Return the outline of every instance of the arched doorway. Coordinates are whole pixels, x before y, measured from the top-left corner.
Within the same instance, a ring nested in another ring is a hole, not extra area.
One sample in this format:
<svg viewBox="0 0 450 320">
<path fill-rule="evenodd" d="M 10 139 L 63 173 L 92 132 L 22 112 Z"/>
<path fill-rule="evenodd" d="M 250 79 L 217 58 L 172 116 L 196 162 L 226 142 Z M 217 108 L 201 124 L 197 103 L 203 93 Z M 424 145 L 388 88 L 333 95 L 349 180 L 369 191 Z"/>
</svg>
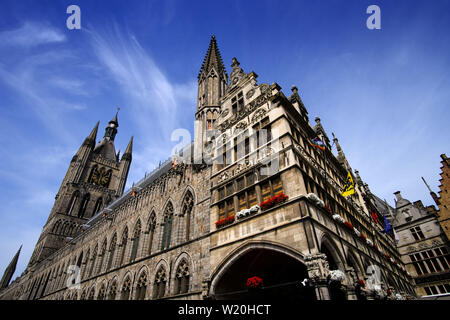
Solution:
<svg viewBox="0 0 450 320">
<path fill-rule="evenodd" d="M 223 267 L 222 271 L 217 274 L 215 279 L 212 284 L 212 290 L 213 298 L 219 300 L 256 300 L 260 299 L 290 301 L 309 300 L 316 300 L 315 291 L 307 285 L 303 285 L 302 282 L 308 275 L 305 265 L 299 260 L 290 255 L 280 251 L 266 248 L 254 247 L 246 250 L 233 259 Z M 263 281 L 263 287 L 255 290 L 250 289 L 246 287 L 247 280 L 252 277 L 260 277 Z"/>
</svg>

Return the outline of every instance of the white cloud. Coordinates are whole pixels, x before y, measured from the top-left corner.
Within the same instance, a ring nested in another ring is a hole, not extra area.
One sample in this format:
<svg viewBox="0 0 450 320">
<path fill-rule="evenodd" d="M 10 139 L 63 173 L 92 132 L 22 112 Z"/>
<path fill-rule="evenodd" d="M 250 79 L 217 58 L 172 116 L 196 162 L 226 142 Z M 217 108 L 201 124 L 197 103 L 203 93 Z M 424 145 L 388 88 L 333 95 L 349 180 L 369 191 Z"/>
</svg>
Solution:
<svg viewBox="0 0 450 320">
<path fill-rule="evenodd" d="M 0 33 L 0 45 L 8 45 L 24 47 L 32 47 L 44 44 L 54 43 L 58 43 L 66 41 L 66 37 L 61 31 L 50 26 L 45 24 L 32 22 L 26 22 L 19 28 L 14 30 L 6 31 Z"/>
<path fill-rule="evenodd" d="M 92 39 L 92 45 L 99 60 L 107 69 L 112 80 L 116 82 L 122 92 L 125 108 L 136 124 L 135 128 L 139 132 L 132 132 L 136 137 L 135 142 L 133 166 L 128 181 L 135 181 L 141 178 L 161 161 L 164 161 L 169 158 L 172 147 L 175 143 L 170 141 L 172 131 L 178 128 L 186 114 L 183 110 L 194 110 L 196 93 L 196 83 L 194 79 L 185 83 L 172 83 L 158 65 L 132 34 L 120 31 L 117 27 L 109 33 L 90 32 Z"/>
</svg>

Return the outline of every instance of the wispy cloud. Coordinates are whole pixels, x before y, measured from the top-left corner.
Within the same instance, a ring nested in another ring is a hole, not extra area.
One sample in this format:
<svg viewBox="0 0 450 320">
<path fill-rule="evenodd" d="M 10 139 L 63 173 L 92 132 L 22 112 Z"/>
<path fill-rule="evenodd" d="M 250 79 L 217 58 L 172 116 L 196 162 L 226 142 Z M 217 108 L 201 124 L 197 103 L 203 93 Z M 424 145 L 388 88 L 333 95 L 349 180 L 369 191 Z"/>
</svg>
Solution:
<svg viewBox="0 0 450 320">
<path fill-rule="evenodd" d="M 134 152 L 133 170 L 128 181 L 137 180 L 157 165 L 159 161 L 167 159 L 170 155 L 173 143 L 170 139 L 172 131 L 180 126 L 185 115 L 184 108 L 193 108 L 192 104 L 195 100 L 196 86 L 194 79 L 185 83 L 172 83 L 148 52 L 148 49 L 144 49 L 134 35 L 120 30 L 116 25 L 113 30 L 104 33 L 90 32 L 92 39 L 92 45 L 99 60 L 107 69 L 112 79 L 120 88 L 124 102 L 124 109 L 128 109 L 136 125 L 137 147 Z"/>
<path fill-rule="evenodd" d="M 0 33 L 0 45 L 4 46 L 7 45 L 25 47 L 29 48 L 43 44 L 58 43 L 66 41 L 66 36 L 59 30 L 47 24 L 42 23 L 30 22 L 25 22 L 20 28 Z"/>
</svg>

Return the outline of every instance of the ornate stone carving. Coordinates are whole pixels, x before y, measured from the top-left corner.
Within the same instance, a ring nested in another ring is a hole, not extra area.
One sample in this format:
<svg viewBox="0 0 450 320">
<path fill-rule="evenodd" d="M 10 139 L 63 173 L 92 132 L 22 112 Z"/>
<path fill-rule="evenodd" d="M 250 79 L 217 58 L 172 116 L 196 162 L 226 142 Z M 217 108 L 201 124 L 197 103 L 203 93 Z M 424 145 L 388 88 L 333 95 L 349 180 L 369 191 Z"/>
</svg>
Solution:
<svg viewBox="0 0 450 320">
<path fill-rule="evenodd" d="M 265 108 L 261 108 L 257 110 L 252 117 L 251 122 L 254 123 L 258 121 L 264 117 L 267 112 Z"/>
<path fill-rule="evenodd" d="M 255 93 L 255 89 L 253 88 L 249 90 L 246 94 L 246 99 L 250 99 L 254 94 Z"/>
<path fill-rule="evenodd" d="M 329 274 L 329 267 L 327 259 L 325 254 L 318 253 L 320 254 L 308 255 L 305 258 L 305 264 L 307 268 L 308 275 L 312 282 L 325 281 Z"/>
</svg>

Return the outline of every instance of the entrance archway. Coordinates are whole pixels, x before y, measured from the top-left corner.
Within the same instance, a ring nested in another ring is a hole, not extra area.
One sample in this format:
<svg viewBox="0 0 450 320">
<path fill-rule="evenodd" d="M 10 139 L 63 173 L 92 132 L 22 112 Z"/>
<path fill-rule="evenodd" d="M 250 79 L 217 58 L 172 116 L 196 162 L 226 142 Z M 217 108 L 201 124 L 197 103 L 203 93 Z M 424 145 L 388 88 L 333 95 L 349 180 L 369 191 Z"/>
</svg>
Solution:
<svg viewBox="0 0 450 320">
<path fill-rule="evenodd" d="M 306 284 L 303 286 L 302 281 L 308 277 L 307 271 L 305 265 L 298 259 L 286 253 L 272 248 L 262 247 L 251 247 L 234 256 L 220 269 L 212 283 L 212 294 L 214 299 L 221 300 L 256 300 L 260 299 L 289 301 L 310 300 L 316 300 L 315 291 Z M 246 285 L 247 279 L 255 276 L 263 279 L 263 287 L 256 290 L 247 289 Z"/>
</svg>

